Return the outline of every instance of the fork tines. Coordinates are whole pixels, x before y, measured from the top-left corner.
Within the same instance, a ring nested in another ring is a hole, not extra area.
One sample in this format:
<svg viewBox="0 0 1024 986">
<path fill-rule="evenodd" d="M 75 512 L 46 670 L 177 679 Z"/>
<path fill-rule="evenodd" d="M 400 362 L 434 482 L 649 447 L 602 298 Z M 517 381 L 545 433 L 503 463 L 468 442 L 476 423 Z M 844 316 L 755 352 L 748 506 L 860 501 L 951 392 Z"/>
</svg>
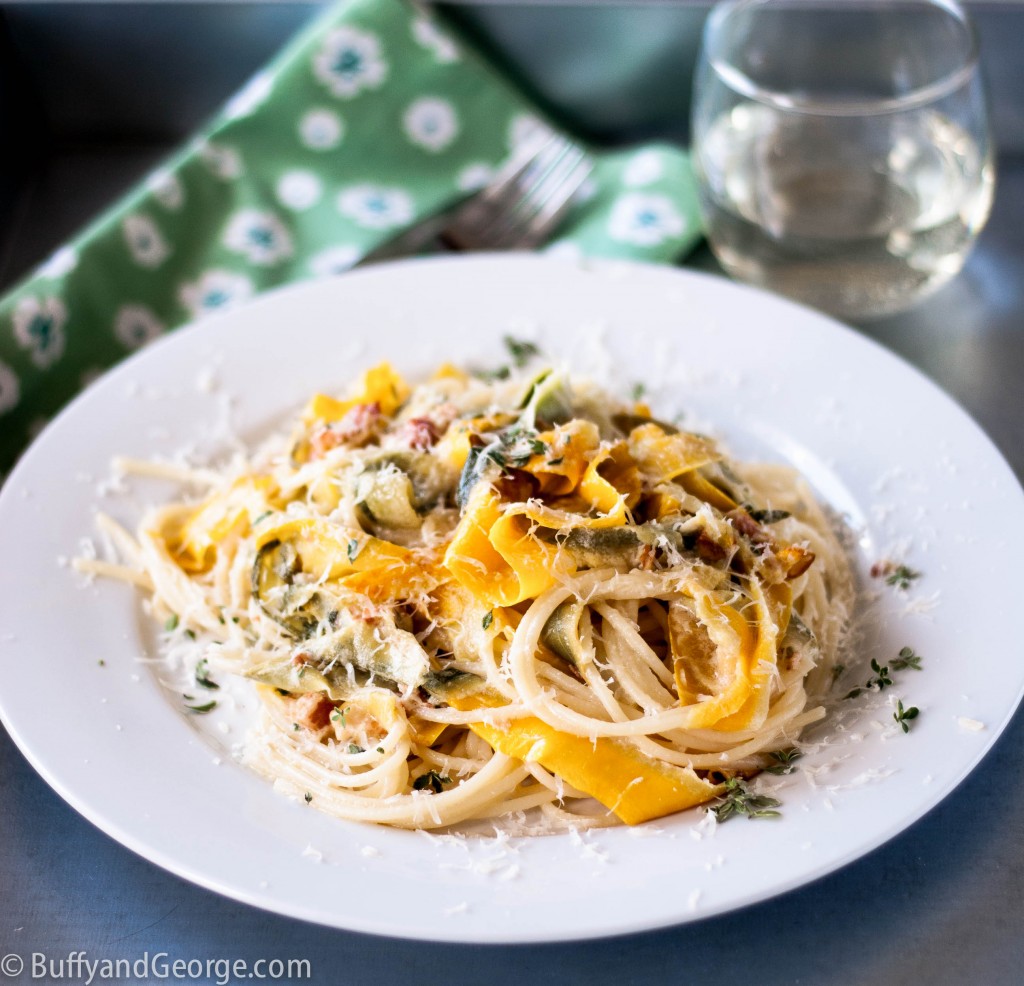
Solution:
<svg viewBox="0 0 1024 986">
<path fill-rule="evenodd" d="M 552 233 L 564 216 L 592 169 L 592 164 L 586 152 L 566 138 L 538 127 L 518 148 L 485 189 L 459 209 L 439 237 L 445 244 L 456 250 L 497 250 L 528 249 L 538 246 Z"/>
</svg>

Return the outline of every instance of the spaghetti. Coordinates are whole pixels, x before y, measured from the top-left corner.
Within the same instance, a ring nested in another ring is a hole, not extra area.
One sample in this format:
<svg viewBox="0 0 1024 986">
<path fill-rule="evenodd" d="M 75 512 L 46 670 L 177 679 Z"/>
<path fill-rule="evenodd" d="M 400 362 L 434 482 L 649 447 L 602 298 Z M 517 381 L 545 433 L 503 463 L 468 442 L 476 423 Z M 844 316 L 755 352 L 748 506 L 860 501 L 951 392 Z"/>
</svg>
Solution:
<svg viewBox="0 0 1024 986">
<path fill-rule="evenodd" d="M 261 704 L 260 720 L 248 741 L 246 760 L 287 792 L 342 818 L 413 828 L 435 828 L 533 810 L 551 825 L 635 824 L 714 800 L 730 777 L 753 775 L 825 713 L 814 697 L 824 691 L 848 617 L 853 585 L 842 549 L 805 483 L 790 468 L 730 463 L 711 440 L 655 420 L 646 404 L 622 402 L 549 369 L 532 378 L 480 381 L 447 364 L 415 388 L 384 363 L 367 371 L 346 398 L 315 394 L 292 431 L 223 469 L 174 477 L 205 486 L 202 497 L 159 507 L 145 517 L 135 538 L 106 517 L 101 520 L 126 564 L 82 560 L 82 569 L 130 580 L 152 596 L 154 611 L 202 635 L 208 666 L 252 680 Z M 153 474 L 158 465 L 126 462 L 121 467 Z"/>
</svg>

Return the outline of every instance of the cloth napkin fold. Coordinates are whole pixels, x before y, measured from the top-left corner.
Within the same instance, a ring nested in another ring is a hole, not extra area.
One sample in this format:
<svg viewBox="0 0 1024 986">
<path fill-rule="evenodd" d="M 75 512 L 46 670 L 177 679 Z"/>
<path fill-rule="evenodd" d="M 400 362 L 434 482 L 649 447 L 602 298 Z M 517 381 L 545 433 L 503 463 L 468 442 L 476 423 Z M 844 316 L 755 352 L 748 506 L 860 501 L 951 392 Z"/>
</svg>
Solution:
<svg viewBox="0 0 1024 986">
<path fill-rule="evenodd" d="M 284 283 L 340 273 L 403 231 L 437 214 L 483 186 L 512 149 L 542 122 L 532 104 L 428 10 L 402 0 L 347 0 L 316 19 L 224 106 L 201 134 L 0 300 L 0 471 L 7 469 L 45 421 L 100 372 L 165 331 Z M 648 145 L 635 150 L 598 153 L 588 185 L 547 249 L 595 256 L 672 262 L 701 236 L 687 152 L 669 145 Z"/>
</svg>

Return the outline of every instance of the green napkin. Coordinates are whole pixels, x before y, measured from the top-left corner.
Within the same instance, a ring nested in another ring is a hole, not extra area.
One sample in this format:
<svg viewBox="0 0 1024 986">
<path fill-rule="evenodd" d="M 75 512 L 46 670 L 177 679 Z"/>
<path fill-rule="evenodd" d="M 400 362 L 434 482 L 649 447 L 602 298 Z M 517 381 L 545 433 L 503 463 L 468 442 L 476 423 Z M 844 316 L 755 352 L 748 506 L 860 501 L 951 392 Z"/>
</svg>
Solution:
<svg viewBox="0 0 1024 986">
<path fill-rule="evenodd" d="M 0 470 L 6 469 L 53 413 L 100 372 L 165 331 L 284 283 L 340 273 L 383 244 L 482 187 L 519 141 L 541 121 L 529 102 L 427 10 L 401 0 L 350 0 L 327 10 L 231 99 L 198 137 L 41 266 L 0 302 Z M 686 151 L 664 144 L 596 155 L 592 177 L 548 249 L 582 255 L 670 262 L 685 253 L 700 235 L 692 176 Z"/>
</svg>

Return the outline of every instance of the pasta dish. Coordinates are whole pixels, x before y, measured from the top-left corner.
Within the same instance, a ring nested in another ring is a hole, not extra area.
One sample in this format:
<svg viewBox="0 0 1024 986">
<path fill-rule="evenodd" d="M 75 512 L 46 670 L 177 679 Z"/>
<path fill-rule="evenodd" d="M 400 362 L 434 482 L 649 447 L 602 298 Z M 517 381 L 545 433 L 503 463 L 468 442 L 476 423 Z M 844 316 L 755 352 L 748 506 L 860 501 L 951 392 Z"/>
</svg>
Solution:
<svg viewBox="0 0 1024 986">
<path fill-rule="evenodd" d="M 190 670 L 199 689 L 231 675 L 249 680 L 258 697 L 259 719 L 246 743 L 244 759 L 292 796 L 342 818 L 409 828 L 436 828 L 530 812 L 548 827 L 641 823 L 717 799 L 730 779 L 753 776 L 818 719 L 852 601 L 852 582 L 843 550 L 806 484 L 789 467 L 731 462 L 711 439 L 657 420 L 641 401 L 624 401 L 556 370 L 479 378 L 447 364 L 413 387 L 386 363 L 367 370 L 345 396 L 314 395 L 290 431 L 222 467 L 181 475 L 202 494 L 150 510 L 134 535 L 101 517 L 124 562 L 83 561 L 80 568 L 133 581 L 149 594 L 152 613 L 169 631 L 194 638 L 201 657 Z M 153 473 L 164 467 L 131 461 L 123 468 Z M 214 706 L 194 699 L 193 713 Z"/>
</svg>

